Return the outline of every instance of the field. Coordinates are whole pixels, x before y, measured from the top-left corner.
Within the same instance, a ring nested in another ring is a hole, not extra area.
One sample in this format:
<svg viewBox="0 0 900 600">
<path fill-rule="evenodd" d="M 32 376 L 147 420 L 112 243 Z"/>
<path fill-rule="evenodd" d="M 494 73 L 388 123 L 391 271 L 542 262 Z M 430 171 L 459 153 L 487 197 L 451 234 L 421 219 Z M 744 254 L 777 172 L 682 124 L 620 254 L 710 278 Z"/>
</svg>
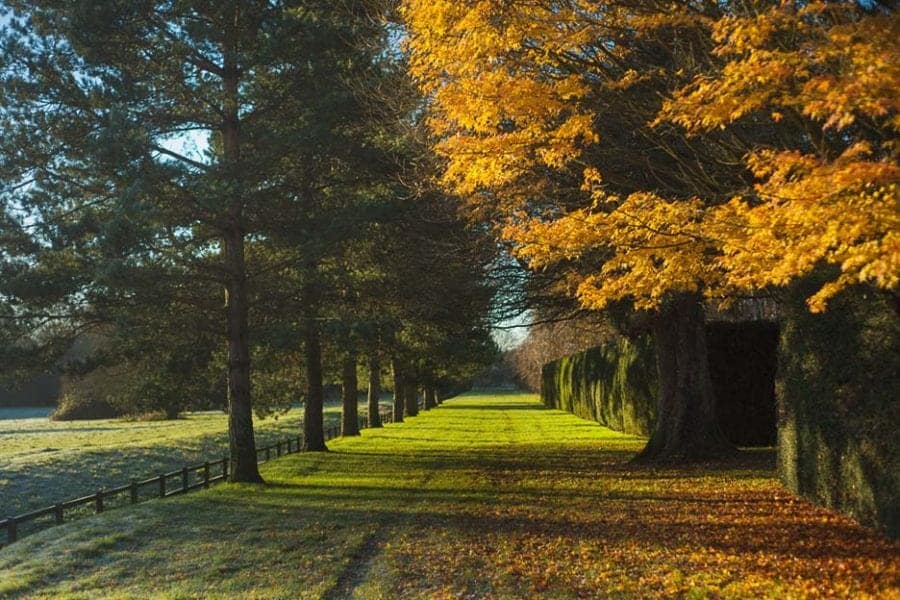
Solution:
<svg viewBox="0 0 900 600">
<path fill-rule="evenodd" d="M 711 598 L 898 597 L 900 546 L 838 515 L 789 496 L 772 477 L 770 454 L 748 454 L 727 468 L 650 469 L 627 462 L 643 442 L 561 412 L 543 409 L 531 395 L 463 396 L 401 424 L 330 442 L 331 453 L 299 453 L 262 465 L 267 486 L 232 485 L 87 518 L 30 536 L 0 551 L 0 594 L 41 598 L 153 597 L 318 598 L 615 598 L 660 597 Z"/>
<path fill-rule="evenodd" d="M 170 421 L 150 421 L 104 420 L 57 422 L 25 414 L 26 418 L 0 419 L 0 518 L 51 505 L 56 502 L 92 493 L 101 488 L 125 484 L 132 478 L 144 478 L 179 468 L 186 464 L 220 459 L 227 450 L 227 415 L 218 411 L 188 413 L 182 418 Z M 261 446 L 299 434 L 302 421 L 302 409 L 295 408 L 284 414 L 256 420 L 257 445 Z M 340 405 L 328 405 L 326 409 L 326 425 L 339 423 Z M 40 409 L 12 409 L 4 411 L 8 415 L 18 416 Z"/>
</svg>

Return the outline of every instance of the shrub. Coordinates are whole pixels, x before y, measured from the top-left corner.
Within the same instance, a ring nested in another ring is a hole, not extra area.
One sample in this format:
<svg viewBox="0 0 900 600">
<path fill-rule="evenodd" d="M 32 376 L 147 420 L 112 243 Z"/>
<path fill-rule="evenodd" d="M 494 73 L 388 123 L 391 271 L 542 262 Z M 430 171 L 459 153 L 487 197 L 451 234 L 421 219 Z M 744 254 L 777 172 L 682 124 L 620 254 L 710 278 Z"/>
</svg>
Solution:
<svg viewBox="0 0 900 600">
<path fill-rule="evenodd" d="M 87 376 L 78 378 L 67 376 L 62 378 L 59 403 L 57 409 L 50 415 L 50 419 L 60 421 L 114 418 L 125 414 L 126 409 L 115 401 L 115 390 L 110 390 L 105 381 L 110 378 L 92 374 Z"/>
<path fill-rule="evenodd" d="M 785 309 L 778 380 L 779 472 L 786 487 L 814 501 L 847 513 L 864 523 L 876 526 L 896 538 L 900 533 L 900 447 L 897 443 L 897 433 L 900 429 L 900 325 L 895 296 L 860 288 L 845 293 L 832 300 L 825 314 L 811 314 L 802 301 L 818 288 L 818 282 L 811 280 L 793 287 Z"/>
<path fill-rule="evenodd" d="M 542 376 L 542 398 L 547 405 L 594 420 L 614 430 L 645 436 L 652 434 L 657 412 L 657 376 L 654 351 L 651 336 L 644 335 L 633 339 L 620 337 L 593 348 L 544 365 Z M 773 322 L 716 322 L 707 325 L 707 339 L 711 377 L 717 400 L 716 415 L 724 434 L 735 444 L 745 446 L 767 446 L 775 443 L 775 393 L 774 384 L 777 360 L 778 328 Z"/>
</svg>

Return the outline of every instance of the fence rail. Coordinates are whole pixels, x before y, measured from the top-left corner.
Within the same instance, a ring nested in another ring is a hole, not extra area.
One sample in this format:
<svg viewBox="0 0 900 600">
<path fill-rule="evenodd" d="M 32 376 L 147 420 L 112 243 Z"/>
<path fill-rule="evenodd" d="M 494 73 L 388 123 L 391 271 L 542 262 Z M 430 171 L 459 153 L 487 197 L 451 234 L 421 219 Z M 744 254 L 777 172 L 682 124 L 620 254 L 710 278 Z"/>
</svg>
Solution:
<svg viewBox="0 0 900 600">
<path fill-rule="evenodd" d="M 20 526 L 53 516 L 52 522 L 45 523 L 40 529 L 61 524 L 66 520 L 66 512 L 84 506 L 93 506 L 92 510 L 78 512 L 75 517 L 102 512 L 111 509 L 106 501 L 123 497 L 127 498 L 125 505 L 132 505 L 155 498 L 166 498 L 209 487 L 228 479 L 229 457 L 225 456 L 220 459 L 186 466 L 179 469 L 142 480 L 133 479 L 127 484 L 99 490 L 92 494 L 60 502 L 54 505 L 34 510 L 0 520 L 0 530 L 6 529 L 6 545 L 16 542 L 23 534 Z M 256 448 L 257 463 L 261 464 L 285 455 L 297 453 L 302 449 L 302 434 L 295 437 L 280 440 L 268 446 Z M 324 429 L 324 437 L 327 442 L 341 435 L 341 427 L 331 426 Z M 382 423 L 392 423 L 392 411 L 382 409 L 379 413 Z M 368 416 L 361 416 L 358 423 L 360 429 L 368 427 Z M 155 493 L 141 495 L 142 490 L 151 486 Z"/>
</svg>

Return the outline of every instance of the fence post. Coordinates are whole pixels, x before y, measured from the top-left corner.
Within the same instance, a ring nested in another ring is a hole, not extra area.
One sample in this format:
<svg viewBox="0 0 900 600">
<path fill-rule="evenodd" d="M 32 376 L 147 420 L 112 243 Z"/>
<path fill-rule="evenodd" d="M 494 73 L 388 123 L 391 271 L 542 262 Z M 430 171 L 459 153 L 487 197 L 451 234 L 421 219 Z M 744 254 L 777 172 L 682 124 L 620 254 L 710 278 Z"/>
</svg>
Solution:
<svg viewBox="0 0 900 600">
<path fill-rule="evenodd" d="M 276 442 L 276 457 L 280 457 L 281 455 L 281 449 L 282 443 L 280 440 Z"/>
<path fill-rule="evenodd" d="M 189 472 L 186 466 L 182 468 L 181 478 L 182 480 L 182 493 L 188 493 L 188 488 Z"/>
<path fill-rule="evenodd" d="M 55 523 L 58 525 L 63 523 L 64 515 L 63 508 L 62 504 L 57 503 L 54 507 L 54 513 Z"/>
<path fill-rule="evenodd" d="M 11 516 L 6 519 L 7 536 L 8 542 L 10 544 L 16 541 L 18 536 L 17 533 L 17 527 L 16 518 Z"/>
<path fill-rule="evenodd" d="M 130 484 L 130 500 L 132 504 L 136 504 L 138 501 L 138 487 L 136 479 L 131 479 Z"/>
<path fill-rule="evenodd" d="M 223 457 L 222 464 L 222 471 L 223 479 L 226 483 L 228 480 L 228 469 L 229 457 L 225 456 L 227 457 Z"/>
<path fill-rule="evenodd" d="M 166 494 L 166 478 L 164 474 L 160 474 L 158 479 L 159 485 L 159 497 L 164 498 Z"/>
<path fill-rule="evenodd" d="M 102 489 L 96 492 L 95 497 L 95 508 L 97 513 L 102 513 L 104 509 L 103 500 L 103 493 Z"/>
<path fill-rule="evenodd" d="M 203 471 L 204 483 L 204 488 L 209 488 L 210 484 L 210 464 L 208 461 L 204 463 Z"/>
<path fill-rule="evenodd" d="M 270 459 L 270 448 L 271 447 L 267 446 L 265 448 L 265 461 L 269 461 Z"/>
<path fill-rule="evenodd" d="M 298 433 L 296 440 L 297 440 L 297 452 L 300 452 L 300 450 L 302 447 L 302 442 L 301 437 Z"/>
</svg>

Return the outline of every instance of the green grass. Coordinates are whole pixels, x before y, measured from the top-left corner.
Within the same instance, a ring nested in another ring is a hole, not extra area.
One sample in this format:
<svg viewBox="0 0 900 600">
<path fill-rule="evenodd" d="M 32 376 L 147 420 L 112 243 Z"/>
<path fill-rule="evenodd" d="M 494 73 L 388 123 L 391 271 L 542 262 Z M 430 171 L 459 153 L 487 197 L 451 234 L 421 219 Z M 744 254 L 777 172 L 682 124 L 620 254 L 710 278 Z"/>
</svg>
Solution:
<svg viewBox="0 0 900 600">
<path fill-rule="evenodd" d="M 219 411 L 186 413 L 183 418 L 169 421 L 132 421 L 117 419 L 62 422 L 41 418 L 0 419 L 0 518 L 48 506 L 60 501 L 92 493 L 98 489 L 125 484 L 132 478 L 143 478 L 180 468 L 187 464 L 219 459 L 228 449 L 227 415 Z M 300 433 L 302 410 L 295 408 L 280 416 L 255 420 L 257 445 L 262 446 Z M 333 425 L 339 423 L 340 405 L 328 405 L 326 409 L 326 424 Z M 361 415 L 366 408 L 360 405 Z"/>
<path fill-rule="evenodd" d="M 544 409 L 533 396 L 509 394 L 458 398 L 403 423 L 329 443 L 332 452 L 294 454 L 263 465 L 267 486 L 225 485 L 206 491 L 94 516 L 36 534 L 0 551 L 0 595 L 34 598 L 481 598 L 808 597 L 890 596 L 897 593 L 899 547 L 843 518 L 789 497 L 772 478 L 771 453 L 749 453 L 729 466 L 662 469 L 632 466 L 628 461 L 644 442 L 558 411 Z"/>
</svg>

